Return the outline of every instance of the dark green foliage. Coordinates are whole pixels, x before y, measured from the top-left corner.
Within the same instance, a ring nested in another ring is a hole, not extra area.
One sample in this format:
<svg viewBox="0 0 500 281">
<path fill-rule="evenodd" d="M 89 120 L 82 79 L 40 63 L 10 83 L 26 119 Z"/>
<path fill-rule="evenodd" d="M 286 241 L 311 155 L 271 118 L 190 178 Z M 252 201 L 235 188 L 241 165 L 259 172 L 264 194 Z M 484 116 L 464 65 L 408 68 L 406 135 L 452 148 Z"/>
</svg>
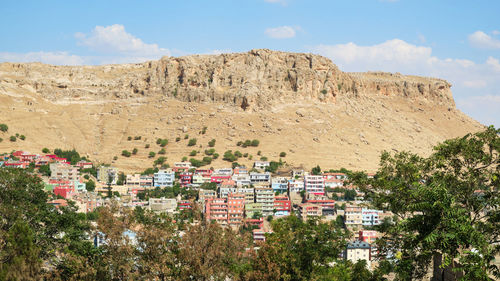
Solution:
<svg viewBox="0 0 500 281">
<path fill-rule="evenodd" d="M 59 157 L 64 158 L 71 162 L 72 165 L 74 165 L 81 160 L 82 160 L 82 156 L 81 158 L 80 155 L 75 149 L 69 150 L 64 150 L 56 148 L 55 150 L 54 148 L 54 154 Z"/>
<path fill-rule="evenodd" d="M 282 157 L 286 157 L 286 152 L 281 152 L 279 156 Z"/>
<path fill-rule="evenodd" d="M 187 133 L 184 137 L 184 139 L 188 139 L 189 137 L 189 135 Z"/>
<path fill-rule="evenodd" d="M 216 140 L 214 139 L 210 140 L 208 143 L 209 147 L 214 147 L 216 142 Z"/>
<path fill-rule="evenodd" d="M 42 150 L 42 154 L 43 153 L 47 154 L 50 153 L 50 149 L 46 148 L 43 148 Z"/>
<path fill-rule="evenodd" d="M 138 150 L 139 149 L 135 148 L 132 150 L 132 154 L 135 155 L 137 154 Z"/>
<path fill-rule="evenodd" d="M 200 167 L 204 165 L 203 161 L 198 160 L 194 158 L 192 158 L 189 160 L 192 166 L 196 167 Z"/>
<path fill-rule="evenodd" d="M 251 146 L 255 147 L 259 146 L 260 142 L 259 140 L 255 139 L 253 141 L 252 139 Z"/>
<path fill-rule="evenodd" d="M 159 168 L 157 167 L 153 167 L 155 168 L 148 168 L 141 173 L 141 175 L 151 175 L 158 172 L 159 170 Z"/>
<path fill-rule="evenodd" d="M 197 139 L 195 138 L 193 138 L 189 140 L 188 145 L 188 146 L 192 146 L 196 145 L 197 141 Z"/>
<path fill-rule="evenodd" d="M 238 158 L 242 157 L 244 155 L 239 151 L 235 151 L 234 153 L 234 157 L 235 156 Z"/>
<path fill-rule="evenodd" d="M 118 178 L 116 182 L 117 185 L 124 185 L 126 181 L 126 175 L 122 172 L 121 171 L 118 175 Z"/>
<path fill-rule="evenodd" d="M 127 150 L 123 150 L 121 154 L 122 156 L 126 157 L 130 157 L 131 156 L 131 152 L 130 152 Z"/>
<path fill-rule="evenodd" d="M 271 161 L 269 166 L 267 167 L 266 167 L 265 171 L 268 172 L 275 173 L 277 170 L 281 165 L 279 162 Z"/>
<path fill-rule="evenodd" d="M 8 130 L 8 126 L 5 124 L 0 124 L 0 131 L 5 132 L 9 131 Z"/>
<path fill-rule="evenodd" d="M 24 135 L 20 135 L 19 138 L 24 141 L 26 138 Z"/>
<path fill-rule="evenodd" d="M 146 149 L 150 148 L 150 144 L 146 144 L 145 147 Z"/>
<path fill-rule="evenodd" d="M 16 142 L 17 139 L 16 136 L 10 136 L 9 140 L 12 142 Z"/>
<path fill-rule="evenodd" d="M 212 158 L 210 157 L 203 157 L 203 160 L 202 160 L 205 165 L 207 165 L 211 164 L 212 160 Z"/>
<path fill-rule="evenodd" d="M 166 150 L 163 148 L 159 151 L 158 152 L 159 155 L 162 155 L 166 154 Z"/>
<path fill-rule="evenodd" d="M 154 158 L 156 155 L 156 153 L 154 152 L 149 152 L 148 157 L 150 158 Z"/>
<path fill-rule="evenodd" d="M 500 198 L 499 194 L 500 178 L 499 158 L 500 142 L 500 130 L 490 127 L 485 131 L 446 141 L 435 147 L 434 153 L 426 159 L 406 151 L 392 155 L 386 152 L 382 154 L 380 168 L 373 180 L 362 173 L 353 173 L 349 175 L 353 184 L 358 185 L 375 208 L 386 209 L 396 214 L 394 223 L 384 223 L 380 230 L 384 232 L 386 239 L 380 241 L 378 246 L 382 253 L 397 253 L 393 262 L 394 270 L 400 279 L 419 279 L 424 276 L 432 259 L 441 257 L 443 267 L 450 266 L 455 259 L 454 270 L 464 273 L 463 280 L 489 280 L 488 275 L 492 274 L 499 279 L 498 265 L 493 264 L 494 256 L 499 254 L 500 248 L 496 244 L 500 235 Z"/>
<path fill-rule="evenodd" d="M 161 148 L 162 147 L 165 147 L 168 143 L 168 139 L 162 139 L 160 143 Z"/>
<path fill-rule="evenodd" d="M 321 173 L 321 169 L 319 165 L 315 166 L 317 167 L 313 167 L 311 173 L 314 175 L 320 175 Z"/>
<path fill-rule="evenodd" d="M 48 165 L 41 165 L 39 168 L 39 173 L 44 176 L 50 176 L 51 174 L 50 166 Z"/>
<path fill-rule="evenodd" d="M 154 165 L 156 166 L 158 165 L 162 165 L 166 162 L 167 158 L 163 156 L 160 157 L 154 161 Z"/>
<path fill-rule="evenodd" d="M 132 139 L 131 135 L 130 137 L 129 135 L 127 138 L 128 141 L 131 141 Z"/>
<path fill-rule="evenodd" d="M 238 159 L 232 152 L 232 150 L 228 150 L 224 153 L 223 158 L 223 160 L 227 161 L 232 162 L 236 161 Z"/>
<path fill-rule="evenodd" d="M 196 150 L 192 150 L 189 155 L 190 156 L 196 156 L 197 155 L 197 151 Z"/>
<path fill-rule="evenodd" d="M 217 159 L 219 156 L 219 154 L 218 153 L 214 153 L 212 156 L 213 159 Z"/>
<path fill-rule="evenodd" d="M 176 137 L 175 141 L 178 142 L 182 139 L 180 137 Z"/>
<path fill-rule="evenodd" d="M 242 141 L 238 141 L 236 144 L 238 146 L 240 146 L 244 143 Z"/>
<path fill-rule="evenodd" d="M 205 154 L 208 155 L 213 155 L 215 153 L 215 149 L 212 148 L 212 149 L 205 150 Z"/>
<path fill-rule="evenodd" d="M 203 127 L 203 130 L 202 128 L 201 134 L 205 134 L 207 130 L 207 127 Z"/>
<path fill-rule="evenodd" d="M 259 158 L 261 159 L 259 160 L 263 161 L 267 161 L 269 159 L 267 157 L 263 156 Z"/>
<path fill-rule="evenodd" d="M 200 187 L 200 189 L 211 190 L 212 190 L 216 191 L 217 189 L 217 184 L 213 182 L 206 182 L 208 183 L 203 183 Z"/>
<path fill-rule="evenodd" d="M 136 136 L 135 135 L 134 140 L 141 140 L 142 136 Z"/>
</svg>

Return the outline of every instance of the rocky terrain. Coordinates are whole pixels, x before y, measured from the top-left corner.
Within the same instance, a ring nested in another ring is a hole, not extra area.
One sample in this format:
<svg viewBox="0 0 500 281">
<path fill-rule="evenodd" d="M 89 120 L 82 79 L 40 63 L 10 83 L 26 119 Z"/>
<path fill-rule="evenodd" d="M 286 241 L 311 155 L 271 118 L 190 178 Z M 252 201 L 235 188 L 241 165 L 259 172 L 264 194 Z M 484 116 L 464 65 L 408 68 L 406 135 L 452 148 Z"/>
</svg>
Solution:
<svg viewBox="0 0 500 281">
<path fill-rule="evenodd" d="M 156 143 L 156 138 L 167 138 L 166 156 L 170 164 L 178 161 L 195 148 L 202 153 L 195 157 L 200 160 L 209 140 L 216 139 L 215 149 L 221 155 L 228 149 L 249 153 L 255 161 L 258 152 L 272 160 L 278 160 L 280 151 L 288 154 L 284 159 L 289 165 L 310 168 L 318 163 L 322 168 L 355 168 L 371 171 L 376 170 L 381 150 L 397 151 L 410 150 L 425 155 L 431 151 L 432 146 L 445 139 L 480 130 L 483 126 L 456 109 L 449 83 L 439 79 L 376 72 L 362 73 L 344 73 L 328 59 L 317 55 L 260 50 L 253 50 L 247 53 L 177 57 L 165 57 L 159 60 L 136 64 L 92 66 L 55 66 L 36 63 L 0 63 L 0 122 L 9 125 L 9 132 L 1 134 L 0 152 L 23 149 L 39 153 L 43 147 L 54 148 L 74 148 L 98 162 L 111 163 L 127 171 L 138 171 L 152 165 L 153 159 L 147 157 L 150 151 L 158 152 L 160 148 Z M 236 146 L 237 141 L 256 138 L 261 142 L 258 148 L 243 148 Z M 26 141 L 9 142 L 9 136 L 16 133 L 25 134 Z M 139 153 L 128 158 L 121 156 L 121 151 L 137 148 Z M 184 135 L 197 139 L 197 146 L 188 147 Z M 228 166 L 219 157 L 211 166 Z M 141 136 L 140 140 L 128 140 L 128 136 Z M 249 160 L 241 158 L 238 163 L 249 164 Z"/>
</svg>

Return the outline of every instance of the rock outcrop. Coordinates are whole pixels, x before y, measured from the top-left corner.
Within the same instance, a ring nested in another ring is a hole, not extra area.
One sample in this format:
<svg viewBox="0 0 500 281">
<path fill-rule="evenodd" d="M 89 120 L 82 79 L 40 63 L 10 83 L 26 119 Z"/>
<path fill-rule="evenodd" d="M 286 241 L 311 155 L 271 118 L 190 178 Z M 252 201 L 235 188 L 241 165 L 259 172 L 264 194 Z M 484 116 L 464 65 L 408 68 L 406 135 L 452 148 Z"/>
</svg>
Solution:
<svg viewBox="0 0 500 281">
<path fill-rule="evenodd" d="M 226 149 L 243 150 L 256 159 L 258 151 L 270 159 L 277 159 L 280 152 L 286 152 L 286 162 L 291 165 L 303 165 L 309 168 L 318 164 L 325 168 L 357 168 L 369 170 L 376 169 L 381 151 L 411 150 L 423 154 L 429 153 L 433 145 L 442 140 L 482 129 L 482 125 L 456 109 L 449 84 L 445 80 L 379 72 L 359 73 L 344 73 L 328 59 L 318 55 L 260 50 L 253 50 L 247 53 L 177 57 L 165 57 L 157 61 L 134 64 L 91 66 L 55 66 L 38 63 L 0 63 L 0 123 L 9 124 L 9 133 L 0 133 L 0 153 L 16 149 L 27 149 L 38 153 L 43 147 L 75 148 L 95 160 L 116 165 L 126 170 L 140 170 L 150 166 L 153 160 L 148 157 L 149 151 L 156 151 L 155 138 L 168 138 L 167 155 L 169 162 L 178 161 L 194 148 L 186 145 L 185 135 L 198 138 L 199 150 L 203 152 L 209 140 L 216 139 L 216 150 L 221 155 Z M 261 144 L 258 148 L 242 148 L 235 146 L 238 140 L 259 139 Z M 27 136 L 24 142 L 8 142 L 9 134 L 17 132 Z M 139 147 L 138 154 L 128 158 L 118 156 L 123 149 L 131 150 Z M 229 166 L 219 158 L 211 165 L 216 166 Z M 243 158 L 237 161 L 242 164 L 251 164 L 251 159 Z M 141 136 L 140 140 L 128 141 L 128 136 Z"/>
</svg>

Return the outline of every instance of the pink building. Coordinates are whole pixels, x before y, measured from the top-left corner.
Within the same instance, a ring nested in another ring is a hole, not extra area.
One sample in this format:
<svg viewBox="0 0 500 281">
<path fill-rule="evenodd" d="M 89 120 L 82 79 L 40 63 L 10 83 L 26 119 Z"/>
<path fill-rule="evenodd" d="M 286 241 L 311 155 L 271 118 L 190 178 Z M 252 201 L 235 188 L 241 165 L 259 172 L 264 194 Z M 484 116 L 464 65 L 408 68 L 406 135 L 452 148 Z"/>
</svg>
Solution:
<svg viewBox="0 0 500 281">
<path fill-rule="evenodd" d="M 216 221 L 218 223 L 222 225 L 227 225 L 228 221 L 228 206 L 227 202 L 225 198 L 208 198 L 207 200 L 206 198 L 205 209 L 205 214 L 206 220 L 212 221 Z"/>
<path fill-rule="evenodd" d="M 245 195 L 243 194 L 233 193 L 228 195 L 227 199 L 228 215 L 228 222 L 230 226 L 234 226 L 236 227 L 241 225 L 243 221 L 245 202 Z"/>
<path fill-rule="evenodd" d="M 223 182 L 231 179 L 231 175 L 211 174 L 210 182 L 213 182 L 219 184 Z"/>
</svg>

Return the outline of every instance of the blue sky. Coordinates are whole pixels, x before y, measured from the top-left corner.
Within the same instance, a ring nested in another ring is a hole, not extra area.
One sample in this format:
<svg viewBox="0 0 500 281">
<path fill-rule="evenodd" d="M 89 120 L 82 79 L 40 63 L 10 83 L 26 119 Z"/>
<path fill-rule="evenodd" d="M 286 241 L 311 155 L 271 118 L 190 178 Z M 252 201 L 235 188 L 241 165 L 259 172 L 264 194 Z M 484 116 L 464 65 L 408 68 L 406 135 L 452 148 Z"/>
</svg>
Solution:
<svg viewBox="0 0 500 281">
<path fill-rule="evenodd" d="M 432 0 L 361 0 L 339 1 L 289 0 L 135 1 L 4 1 L 1 6 L 0 29 L 0 61 L 38 61 L 54 64 L 95 64 L 135 62 L 159 58 L 164 55 L 177 56 L 199 53 L 242 52 L 257 48 L 267 48 L 275 50 L 316 53 L 330 58 L 344 71 L 361 71 L 378 70 L 444 78 L 451 82 L 457 107 L 482 123 L 500 125 L 500 1 Z"/>
</svg>

